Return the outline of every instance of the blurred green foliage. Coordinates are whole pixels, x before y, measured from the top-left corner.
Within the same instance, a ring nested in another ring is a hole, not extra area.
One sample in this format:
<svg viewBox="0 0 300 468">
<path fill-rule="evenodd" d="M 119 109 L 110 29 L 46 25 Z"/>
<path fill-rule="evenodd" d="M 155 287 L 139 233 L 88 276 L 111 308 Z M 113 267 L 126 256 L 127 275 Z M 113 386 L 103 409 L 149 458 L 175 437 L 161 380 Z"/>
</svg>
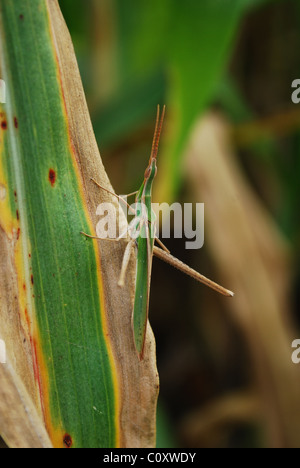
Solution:
<svg viewBox="0 0 300 468">
<path fill-rule="evenodd" d="M 60 0 L 60 5 L 71 33 L 91 111 L 96 137 L 105 160 L 107 150 L 118 147 L 130 135 L 147 123 L 153 122 L 157 103 L 167 103 L 167 119 L 171 124 L 160 160 L 160 175 L 164 182 L 163 190 L 159 192 L 165 201 L 175 199 L 182 184 L 181 165 L 184 149 L 195 120 L 212 104 L 217 103 L 236 124 L 257 118 L 257 114 L 240 89 L 240 84 L 228 66 L 233 56 L 241 29 L 250 14 L 269 8 L 269 4 L 282 4 L 298 13 L 299 5 L 296 0 L 204 0 L 200 2 L 173 0 L 129 0 L 125 2 L 121 0 Z M 298 160 L 291 162 L 291 167 L 282 160 L 282 149 L 276 142 L 276 135 L 271 133 L 255 139 L 248 148 L 282 179 L 284 201 L 279 203 L 275 213 L 286 234 L 297 242 L 299 227 L 289 210 L 294 210 L 296 201 L 300 195 L 297 183 L 290 184 L 291 178 L 296 177 L 294 167 Z M 101 62 L 101 56 L 109 53 L 113 56 L 109 59 L 114 63 L 109 73 L 98 75 L 93 63 L 99 58 L 100 67 L 105 67 L 107 62 Z M 280 29 L 284 20 L 274 14 L 273 27 Z M 133 169 L 132 175 L 134 186 L 139 180 Z M 126 182 L 121 189 L 131 189 L 130 182 Z M 245 63 L 244 67 L 251 66 L 252 57 L 248 56 L 249 65 Z M 137 164 L 137 170 L 144 166 L 144 162 Z M 96 88 L 110 91 L 101 93 Z M 295 79 L 296 71 L 289 79 Z"/>
<path fill-rule="evenodd" d="M 173 198 L 181 184 L 180 163 L 186 142 L 194 122 L 215 97 L 216 91 L 224 76 L 224 71 L 232 52 L 232 46 L 241 22 L 249 10 L 268 2 L 261 0 L 204 0 L 197 2 L 190 0 L 183 2 L 179 0 L 129 0 L 125 2 L 121 0 L 112 0 L 108 13 L 115 16 L 112 21 L 116 28 L 115 60 L 117 64 L 114 77 L 115 87 L 109 99 L 98 103 L 98 109 L 94 110 L 93 121 L 96 133 L 103 148 L 120 139 L 142 121 L 153 116 L 153 110 L 158 102 L 167 104 L 168 114 L 172 113 L 173 127 L 172 135 L 164 155 L 165 162 L 164 167 L 167 174 L 165 192 L 166 198 Z M 95 37 L 90 31 L 87 16 L 93 14 L 95 4 L 103 3 L 105 8 L 106 0 L 85 2 L 77 0 L 75 9 L 73 1 L 61 0 L 60 4 L 71 31 L 80 65 L 86 64 L 85 56 L 88 52 L 89 43 L 88 38 Z M 87 91 L 90 87 L 88 83 L 90 75 L 85 66 L 81 68 Z M 99 82 L 99 87 L 106 85 Z"/>
</svg>

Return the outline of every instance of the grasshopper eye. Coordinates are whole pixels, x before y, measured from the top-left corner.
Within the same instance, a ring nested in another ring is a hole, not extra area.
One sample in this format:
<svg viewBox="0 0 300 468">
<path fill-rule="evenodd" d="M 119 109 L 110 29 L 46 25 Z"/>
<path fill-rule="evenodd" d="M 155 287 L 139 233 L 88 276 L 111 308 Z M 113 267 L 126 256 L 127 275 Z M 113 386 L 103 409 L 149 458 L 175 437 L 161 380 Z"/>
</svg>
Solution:
<svg viewBox="0 0 300 468">
<path fill-rule="evenodd" d="M 148 166 L 144 174 L 144 178 L 147 180 L 149 179 L 153 170 L 153 164 L 149 166 Z M 155 163 L 155 172 L 154 176 L 155 178 L 157 171 L 157 167 Z"/>
<path fill-rule="evenodd" d="M 151 168 L 149 165 L 145 171 L 144 176 L 145 179 L 148 179 L 150 176 L 151 172 Z"/>
</svg>

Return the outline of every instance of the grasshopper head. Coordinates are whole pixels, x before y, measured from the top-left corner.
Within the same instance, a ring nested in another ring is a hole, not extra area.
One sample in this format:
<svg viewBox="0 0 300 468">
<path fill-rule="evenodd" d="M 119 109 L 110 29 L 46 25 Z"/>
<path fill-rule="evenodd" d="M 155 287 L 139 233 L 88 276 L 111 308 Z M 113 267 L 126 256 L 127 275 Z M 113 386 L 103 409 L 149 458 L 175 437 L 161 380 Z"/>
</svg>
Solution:
<svg viewBox="0 0 300 468">
<path fill-rule="evenodd" d="M 145 171 L 144 176 L 144 178 L 145 180 L 154 179 L 155 175 L 156 177 L 157 169 L 156 160 L 154 159 L 149 165 Z"/>
</svg>

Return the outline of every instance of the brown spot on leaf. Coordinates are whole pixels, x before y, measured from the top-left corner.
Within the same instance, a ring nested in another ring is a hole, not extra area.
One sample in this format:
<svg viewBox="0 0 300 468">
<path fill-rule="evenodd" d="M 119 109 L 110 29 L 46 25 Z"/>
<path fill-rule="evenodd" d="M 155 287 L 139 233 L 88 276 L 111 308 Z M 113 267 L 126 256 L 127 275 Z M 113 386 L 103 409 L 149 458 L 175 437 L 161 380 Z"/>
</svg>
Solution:
<svg viewBox="0 0 300 468">
<path fill-rule="evenodd" d="M 33 286 L 34 283 L 34 279 L 32 274 L 31 276 L 31 283 Z"/>
<path fill-rule="evenodd" d="M 17 130 L 18 128 L 18 121 L 17 117 L 14 117 L 14 125 Z"/>
<path fill-rule="evenodd" d="M 7 121 L 5 120 L 4 119 L 1 123 L 1 127 L 3 130 L 7 130 Z"/>
<path fill-rule="evenodd" d="M 25 317 L 28 324 L 30 323 L 30 322 L 28 314 L 27 308 L 25 308 Z"/>
<path fill-rule="evenodd" d="M 65 434 L 63 438 L 63 442 L 65 447 L 67 448 L 71 448 L 73 441 L 72 443 L 72 439 L 70 435 L 69 434 Z"/>
<path fill-rule="evenodd" d="M 56 173 L 53 169 L 49 169 L 49 173 L 48 177 L 50 182 L 52 186 L 53 187 L 56 181 Z"/>
</svg>

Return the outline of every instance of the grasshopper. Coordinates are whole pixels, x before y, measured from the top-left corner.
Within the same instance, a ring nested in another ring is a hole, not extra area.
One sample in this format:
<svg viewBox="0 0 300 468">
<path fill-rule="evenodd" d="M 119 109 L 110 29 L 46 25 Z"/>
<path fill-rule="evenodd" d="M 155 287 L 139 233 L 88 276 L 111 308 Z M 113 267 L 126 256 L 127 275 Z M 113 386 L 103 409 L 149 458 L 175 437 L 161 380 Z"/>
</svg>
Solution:
<svg viewBox="0 0 300 468">
<path fill-rule="evenodd" d="M 188 275 L 218 292 L 226 296 L 234 296 L 233 292 L 226 289 L 202 275 L 171 255 L 169 251 L 156 236 L 156 216 L 151 207 L 152 185 L 157 172 L 157 160 L 158 148 L 165 112 L 165 105 L 160 116 L 160 107 L 158 105 L 155 129 L 149 162 L 144 174 L 144 179 L 140 188 L 135 194 L 135 218 L 130 224 L 127 232 L 131 231 L 131 239 L 128 243 L 125 249 L 118 285 L 122 287 L 124 286 L 127 267 L 134 249 L 137 251 L 136 276 L 135 294 L 132 318 L 132 326 L 135 349 L 140 360 L 143 359 L 149 307 L 150 286 L 152 263 L 153 254 L 154 255 Z M 124 202 L 122 198 L 98 184 L 94 179 L 92 179 L 98 186 Z M 86 236 L 93 239 L 100 239 L 102 238 L 91 236 L 82 232 Z M 117 241 L 124 237 L 124 233 L 116 239 L 106 239 Z M 162 248 L 155 247 L 155 240 Z"/>
</svg>

